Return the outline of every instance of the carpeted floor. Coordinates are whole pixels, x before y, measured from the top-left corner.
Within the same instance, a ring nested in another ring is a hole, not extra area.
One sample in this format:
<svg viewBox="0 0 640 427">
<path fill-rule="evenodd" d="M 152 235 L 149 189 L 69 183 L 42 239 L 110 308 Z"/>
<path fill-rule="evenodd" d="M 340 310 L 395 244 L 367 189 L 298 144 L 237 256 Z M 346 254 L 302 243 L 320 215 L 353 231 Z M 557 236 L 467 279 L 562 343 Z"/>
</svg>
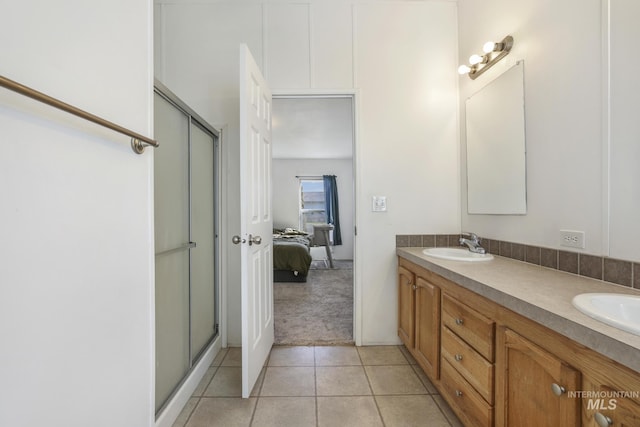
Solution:
<svg viewBox="0 0 640 427">
<path fill-rule="evenodd" d="M 326 269 L 319 265 L 314 265 L 308 274 L 307 283 L 294 283 L 274 282 L 275 345 L 312 345 L 349 344 L 353 343 L 353 270 L 351 261 L 337 261 L 334 269 Z"/>
</svg>

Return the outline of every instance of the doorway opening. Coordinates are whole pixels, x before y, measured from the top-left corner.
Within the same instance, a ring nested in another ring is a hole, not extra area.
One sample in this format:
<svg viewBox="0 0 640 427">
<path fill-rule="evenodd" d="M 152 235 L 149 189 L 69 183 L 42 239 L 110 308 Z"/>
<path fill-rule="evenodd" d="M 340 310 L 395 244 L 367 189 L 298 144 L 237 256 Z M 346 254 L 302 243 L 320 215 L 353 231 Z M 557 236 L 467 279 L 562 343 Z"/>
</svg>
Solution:
<svg viewBox="0 0 640 427">
<path fill-rule="evenodd" d="M 309 271 L 302 281 L 297 275 L 290 279 L 276 274 L 274 278 L 275 345 L 290 345 L 354 344 L 354 287 L 355 205 L 355 100 L 353 94 L 324 95 L 273 95 L 272 132 L 273 218 L 274 228 L 280 230 L 290 229 L 309 235 L 311 260 Z M 334 187 L 326 187 L 332 179 Z"/>
</svg>

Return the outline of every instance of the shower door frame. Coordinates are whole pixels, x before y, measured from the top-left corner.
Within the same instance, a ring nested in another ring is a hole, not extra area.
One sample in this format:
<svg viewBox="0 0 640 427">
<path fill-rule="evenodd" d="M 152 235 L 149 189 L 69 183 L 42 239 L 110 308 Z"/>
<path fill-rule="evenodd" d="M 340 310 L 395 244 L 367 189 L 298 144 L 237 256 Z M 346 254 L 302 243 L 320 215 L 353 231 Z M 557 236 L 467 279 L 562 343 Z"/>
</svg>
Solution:
<svg viewBox="0 0 640 427">
<path fill-rule="evenodd" d="M 158 95 L 186 116 L 188 120 L 187 150 L 188 168 L 188 231 L 190 243 L 186 249 L 189 251 L 188 272 L 189 305 L 188 310 L 188 354 L 189 366 L 181 380 L 175 386 L 164 402 L 156 408 L 156 418 L 158 418 L 172 402 L 182 387 L 189 379 L 198 364 L 208 352 L 216 340 L 220 339 L 220 330 L 221 306 L 220 295 L 221 257 L 219 239 L 221 208 L 221 163 L 220 148 L 221 136 L 219 131 L 212 126 L 164 85 L 156 79 L 154 83 L 154 96 Z M 213 138 L 213 199 L 214 203 L 213 214 L 213 222 L 214 240 L 213 249 L 214 261 L 213 290 L 214 322 L 214 330 L 212 335 L 207 341 L 202 348 L 195 353 L 193 347 L 192 309 L 193 305 L 192 284 L 192 262 L 191 249 L 196 247 L 192 242 L 192 208 L 193 204 L 192 185 L 192 166 L 191 162 L 192 148 L 192 126 L 196 126 Z"/>
</svg>

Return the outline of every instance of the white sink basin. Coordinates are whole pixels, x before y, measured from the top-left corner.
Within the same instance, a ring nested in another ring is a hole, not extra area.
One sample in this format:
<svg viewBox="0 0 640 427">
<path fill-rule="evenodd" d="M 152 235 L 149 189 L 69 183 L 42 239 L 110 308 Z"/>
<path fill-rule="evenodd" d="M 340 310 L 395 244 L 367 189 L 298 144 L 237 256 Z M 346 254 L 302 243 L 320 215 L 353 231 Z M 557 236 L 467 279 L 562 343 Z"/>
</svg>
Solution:
<svg viewBox="0 0 640 427">
<path fill-rule="evenodd" d="M 423 250 L 423 253 L 428 256 L 441 259 L 458 261 L 475 262 L 489 261 L 493 259 L 493 255 L 489 254 L 482 254 L 474 253 L 465 248 L 443 247 L 437 247 L 433 248 L 428 248 Z"/>
<path fill-rule="evenodd" d="M 573 305 L 579 310 L 585 314 L 595 319 L 615 327 L 640 336 L 640 296 L 610 293 L 586 293 L 575 296 L 572 301 Z"/>
</svg>

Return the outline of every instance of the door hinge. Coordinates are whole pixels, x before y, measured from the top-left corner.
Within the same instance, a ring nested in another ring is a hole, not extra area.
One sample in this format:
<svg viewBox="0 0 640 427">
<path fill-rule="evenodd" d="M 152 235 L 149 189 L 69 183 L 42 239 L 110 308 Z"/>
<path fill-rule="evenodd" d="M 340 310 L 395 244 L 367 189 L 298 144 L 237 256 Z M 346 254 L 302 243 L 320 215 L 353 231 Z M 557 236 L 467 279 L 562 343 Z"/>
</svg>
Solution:
<svg viewBox="0 0 640 427">
<path fill-rule="evenodd" d="M 214 326 L 214 335 L 217 335 L 219 332 L 219 325 L 217 322 Z"/>
</svg>

